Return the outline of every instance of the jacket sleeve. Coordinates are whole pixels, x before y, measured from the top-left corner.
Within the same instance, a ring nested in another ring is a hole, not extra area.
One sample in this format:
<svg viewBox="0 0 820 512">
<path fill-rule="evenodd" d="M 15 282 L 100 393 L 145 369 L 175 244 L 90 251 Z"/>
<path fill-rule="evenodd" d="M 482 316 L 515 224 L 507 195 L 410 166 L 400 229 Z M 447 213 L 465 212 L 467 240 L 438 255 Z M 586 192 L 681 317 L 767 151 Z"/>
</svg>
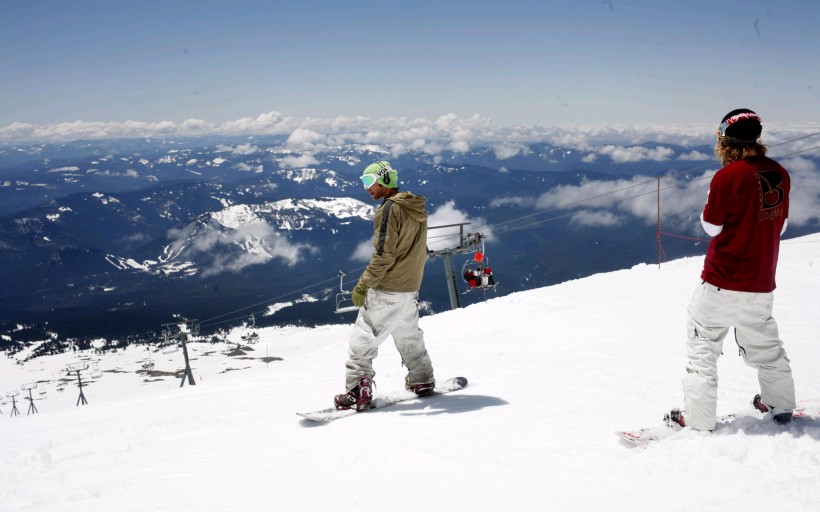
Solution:
<svg viewBox="0 0 820 512">
<path fill-rule="evenodd" d="M 723 226 L 731 205 L 730 199 L 733 195 L 730 184 L 726 182 L 725 175 L 719 171 L 713 178 L 711 183 L 706 205 L 703 210 L 700 217 L 701 223 L 708 235 L 712 237 L 716 236 L 722 232 Z"/>
<path fill-rule="evenodd" d="M 402 215 L 401 208 L 389 199 L 384 203 L 381 221 L 375 235 L 375 250 L 367 267 L 363 273 L 360 282 L 372 288 L 378 288 L 386 273 L 395 263 L 397 256 L 398 236 Z"/>
<path fill-rule="evenodd" d="M 714 237 L 721 233 L 723 229 L 723 225 L 718 225 L 712 224 L 704 220 L 703 213 L 701 213 L 700 218 L 701 224 L 704 230 L 710 237 Z"/>
</svg>

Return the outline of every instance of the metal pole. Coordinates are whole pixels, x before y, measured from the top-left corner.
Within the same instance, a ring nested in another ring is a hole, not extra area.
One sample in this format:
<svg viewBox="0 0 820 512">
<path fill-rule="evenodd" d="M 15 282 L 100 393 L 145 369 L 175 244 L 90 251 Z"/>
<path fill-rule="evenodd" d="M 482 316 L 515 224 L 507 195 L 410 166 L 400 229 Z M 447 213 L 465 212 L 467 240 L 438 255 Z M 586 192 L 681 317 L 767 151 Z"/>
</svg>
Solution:
<svg viewBox="0 0 820 512">
<path fill-rule="evenodd" d="M 447 283 L 451 306 L 451 309 L 455 310 L 461 307 L 456 275 L 453 260 L 453 254 L 462 254 L 475 251 L 470 244 L 473 238 L 467 239 L 464 233 L 464 226 L 471 223 L 459 223 L 440 226 L 429 227 L 427 231 L 435 229 L 454 227 L 459 227 L 459 241 L 457 247 L 440 250 L 432 250 L 428 251 L 428 255 L 432 257 L 438 256 L 443 258 L 445 269 L 445 276 Z M 479 237 L 476 239 L 484 239 L 478 232 L 471 237 Z"/>
<path fill-rule="evenodd" d="M 10 392 L 6 394 L 7 397 L 12 398 L 12 403 L 13 405 L 11 415 L 10 417 L 12 417 L 20 414 L 18 408 L 17 410 L 16 401 L 16 397 L 19 393 L 20 392 L 16 392 L 12 393 Z"/>
<path fill-rule="evenodd" d="M 195 383 L 190 366 L 189 359 L 186 342 L 187 338 L 187 333 L 181 333 L 181 341 L 183 349 L 184 358 L 185 364 L 185 372 L 180 383 L 180 387 L 184 386 L 186 377 L 187 377 L 189 385 L 195 385 Z"/>
<path fill-rule="evenodd" d="M 30 405 L 27 414 L 28 415 L 32 413 L 39 413 L 34 403 L 32 392 L 33 388 L 37 387 L 36 382 L 31 384 L 23 385 L 22 388 L 24 390 L 29 390 L 29 395 Z"/>
<path fill-rule="evenodd" d="M 460 302 L 455 275 L 453 260 L 453 254 L 448 252 L 448 253 L 441 254 L 444 262 L 446 282 L 447 282 L 450 300 L 452 310 L 460 308 Z"/>
<path fill-rule="evenodd" d="M 78 384 L 80 392 L 76 406 L 79 406 L 81 402 L 84 405 L 88 404 L 83 392 L 82 379 L 81 381 L 80 369 L 76 370 L 78 380 Z"/>
</svg>

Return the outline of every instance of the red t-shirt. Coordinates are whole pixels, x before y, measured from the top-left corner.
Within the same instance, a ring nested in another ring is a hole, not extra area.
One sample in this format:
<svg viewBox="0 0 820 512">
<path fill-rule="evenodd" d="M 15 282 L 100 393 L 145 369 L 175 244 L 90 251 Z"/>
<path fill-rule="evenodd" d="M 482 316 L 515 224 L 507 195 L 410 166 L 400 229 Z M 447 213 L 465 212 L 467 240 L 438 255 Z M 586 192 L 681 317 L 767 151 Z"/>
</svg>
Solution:
<svg viewBox="0 0 820 512">
<path fill-rule="evenodd" d="M 770 158 L 763 156 L 753 156 L 730 163 L 717 172 L 711 182 L 708 200 L 703 212 L 703 221 L 723 227 L 722 231 L 712 239 L 706 255 L 702 279 L 718 287 L 736 291 L 764 293 L 773 291 L 776 287 L 775 278 L 781 232 L 789 211 L 790 179 L 786 169 Z"/>
</svg>

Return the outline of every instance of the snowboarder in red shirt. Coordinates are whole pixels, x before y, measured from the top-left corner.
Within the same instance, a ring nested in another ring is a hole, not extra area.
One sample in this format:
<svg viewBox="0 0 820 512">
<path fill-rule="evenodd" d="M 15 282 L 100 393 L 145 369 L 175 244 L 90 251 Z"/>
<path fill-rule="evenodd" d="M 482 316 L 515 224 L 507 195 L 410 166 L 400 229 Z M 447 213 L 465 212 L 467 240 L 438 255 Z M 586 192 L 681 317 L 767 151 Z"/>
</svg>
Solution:
<svg viewBox="0 0 820 512">
<path fill-rule="evenodd" d="M 737 109 L 726 115 L 719 126 L 716 153 L 724 165 L 712 178 L 707 202 L 701 216 L 702 227 L 712 237 L 706 256 L 701 278 L 688 307 L 687 330 L 687 347 L 688 361 L 683 382 L 685 409 L 673 409 L 665 418 L 670 426 L 688 426 L 700 430 L 713 430 L 716 426 L 717 386 L 717 360 L 722 352 L 723 341 L 731 327 L 735 328 L 735 339 L 745 363 L 757 371 L 761 391 L 751 402 L 759 411 L 772 414 L 777 423 L 788 423 L 796 405 L 794 383 L 788 357 L 779 338 L 777 324 L 772 316 L 773 294 L 781 234 L 786 230 L 789 208 L 790 177 L 785 168 L 766 156 L 767 148 L 759 142 L 762 126 L 760 116 L 748 109 Z"/>
</svg>

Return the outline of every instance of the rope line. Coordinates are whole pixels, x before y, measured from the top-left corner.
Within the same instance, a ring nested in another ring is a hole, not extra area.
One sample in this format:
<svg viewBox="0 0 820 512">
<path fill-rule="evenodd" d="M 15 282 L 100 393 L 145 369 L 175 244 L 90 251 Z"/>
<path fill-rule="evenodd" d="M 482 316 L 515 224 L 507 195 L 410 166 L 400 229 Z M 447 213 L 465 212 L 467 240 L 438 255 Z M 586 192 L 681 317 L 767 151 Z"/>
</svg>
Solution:
<svg viewBox="0 0 820 512">
<path fill-rule="evenodd" d="M 710 242 L 710 240 L 708 239 L 696 237 L 690 237 L 664 232 L 661 231 L 660 234 L 673 237 L 692 241 L 705 242 Z"/>
</svg>

